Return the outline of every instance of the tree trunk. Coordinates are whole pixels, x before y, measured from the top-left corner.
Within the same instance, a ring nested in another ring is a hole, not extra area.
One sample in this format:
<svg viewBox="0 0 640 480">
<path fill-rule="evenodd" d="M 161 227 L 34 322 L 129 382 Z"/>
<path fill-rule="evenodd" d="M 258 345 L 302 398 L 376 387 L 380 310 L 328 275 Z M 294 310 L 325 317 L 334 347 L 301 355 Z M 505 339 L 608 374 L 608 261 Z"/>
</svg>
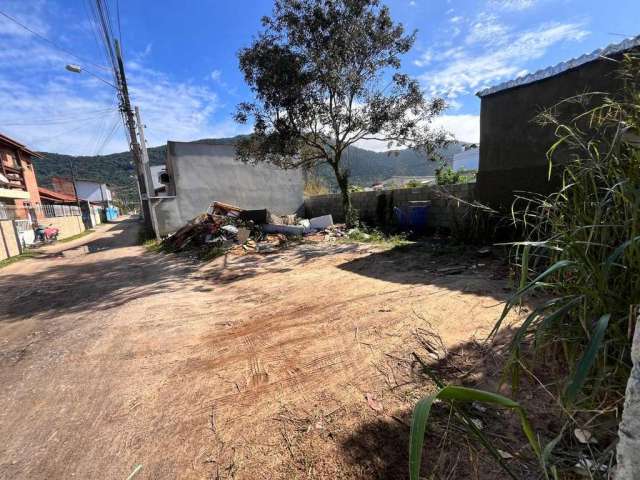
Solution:
<svg viewBox="0 0 640 480">
<path fill-rule="evenodd" d="M 339 167 L 335 166 L 334 169 L 338 185 L 341 191 L 342 200 L 345 223 L 347 228 L 352 228 L 356 227 L 358 223 L 357 212 L 352 206 L 351 197 L 351 193 L 349 190 L 349 182 L 348 173 L 340 171 Z"/>
</svg>

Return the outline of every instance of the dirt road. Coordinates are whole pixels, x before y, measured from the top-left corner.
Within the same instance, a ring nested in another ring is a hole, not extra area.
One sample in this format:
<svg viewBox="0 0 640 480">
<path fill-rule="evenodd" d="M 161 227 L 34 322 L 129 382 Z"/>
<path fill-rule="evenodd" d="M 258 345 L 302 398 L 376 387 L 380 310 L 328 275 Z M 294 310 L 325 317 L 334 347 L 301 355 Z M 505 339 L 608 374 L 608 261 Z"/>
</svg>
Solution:
<svg viewBox="0 0 640 480">
<path fill-rule="evenodd" d="M 137 468 L 135 479 L 200 478 L 403 478 L 406 474 L 406 418 L 417 393 L 402 388 L 402 367 L 388 360 L 407 357 L 415 347 L 414 332 L 431 322 L 450 346 L 469 340 L 477 331 L 486 331 L 497 317 L 504 280 L 491 278 L 494 270 L 484 267 L 449 276 L 435 271 L 443 260 L 423 251 L 382 252 L 370 247 L 346 244 L 302 244 L 276 254 L 221 258 L 205 266 L 161 254 L 146 253 L 136 242 L 138 225 L 128 219 L 72 244 L 55 246 L 41 258 L 16 263 L 0 271 L 0 479 L 70 478 L 126 479 Z"/>
</svg>

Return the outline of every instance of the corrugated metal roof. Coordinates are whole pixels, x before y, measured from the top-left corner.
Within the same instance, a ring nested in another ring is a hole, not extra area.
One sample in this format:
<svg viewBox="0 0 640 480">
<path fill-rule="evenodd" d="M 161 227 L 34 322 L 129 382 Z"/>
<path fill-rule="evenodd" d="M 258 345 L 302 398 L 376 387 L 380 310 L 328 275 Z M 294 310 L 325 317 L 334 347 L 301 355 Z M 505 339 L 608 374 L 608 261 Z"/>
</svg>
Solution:
<svg viewBox="0 0 640 480">
<path fill-rule="evenodd" d="M 501 91 L 528 84 L 548 78 L 600 58 L 620 53 L 635 47 L 640 46 L 640 35 L 635 37 L 626 39 L 619 43 L 610 45 L 606 47 L 581 56 L 535 72 L 497 85 L 480 91 L 476 93 L 477 96 L 482 97 Z"/>
</svg>

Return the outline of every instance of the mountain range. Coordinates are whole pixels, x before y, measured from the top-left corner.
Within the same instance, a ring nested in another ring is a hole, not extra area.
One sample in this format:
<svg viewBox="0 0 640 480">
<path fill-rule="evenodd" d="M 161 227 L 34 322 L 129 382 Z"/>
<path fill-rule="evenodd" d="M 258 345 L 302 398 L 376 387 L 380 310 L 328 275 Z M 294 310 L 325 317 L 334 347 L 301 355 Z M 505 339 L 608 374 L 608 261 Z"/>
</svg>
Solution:
<svg viewBox="0 0 640 480">
<path fill-rule="evenodd" d="M 103 182 L 108 184 L 123 198 L 135 199 L 137 194 L 131 153 L 127 151 L 108 155 L 86 156 L 74 156 L 56 153 L 40 152 L 44 158 L 34 158 L 34 164 L 39 183 L 42 187 L 50 187 L 52 176 L 70 177 L 70 162 L 72 162 L 76 178 Z M 376 152 L 352 146 L 348 148 L 344 158 L 345 164 L 351 172 L 351 184 L 365 186 L 394 176 L 433 176 L 440 163 L 427 159 L 424 155 L 409 149 L 386 152 Z M 148 152 L 151 165 L 161 165 L 165 163 L 166 145 L 148 148 Z M 337 189 L 333 173 L 326 164 L 318 168 L 316 175 L 332 190 Z M 454 142 L 440 151 L 441 157 L 450 164 L 454 154 L 463 150 L 463 143 Z M 206 141 L 215 144 L 227 144 L 235 142 L 234 138 L 206 139 Z"/>
</svg>

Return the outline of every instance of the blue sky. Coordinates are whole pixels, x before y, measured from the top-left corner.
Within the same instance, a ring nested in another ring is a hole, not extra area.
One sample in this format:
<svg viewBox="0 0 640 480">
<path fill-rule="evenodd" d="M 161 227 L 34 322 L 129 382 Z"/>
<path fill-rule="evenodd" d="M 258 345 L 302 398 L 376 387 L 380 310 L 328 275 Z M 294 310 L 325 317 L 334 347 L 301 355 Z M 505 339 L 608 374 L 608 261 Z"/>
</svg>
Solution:
<svg viewBox="0 0 640 480">
<path fill-rule="evenodd" d="M 395 20 L 403 23 L 408 30 L 418 29 L 417 43 L 404 59 L 402 70 L 418 78 L 427 94 L 445 96 L 451 108 L 436 122 L 464 141 L 478 140 L 480 103 L 476 91 L 639 34 L 640 2 L 631 0 L 390 0 L 386 2 Z M 248 45 L 260 27 L 260 17 L 271 12 L 271 0 L 122 0 L 119 4 L 122 39 L 133 102 L 140 106 L 150 145 L 158 145 L 170 140 L 187 140 L 235 135 L 247 131 L 230 118 L 237 103 L 251 98 L 237 66 L 237 50 Z M 1 0 L 0 9 L 56 43 L 63 52 L 0 15 L 0 130 L 35 149 L 83 155 L 104 154 L 128 149 L 118 113 L 113 89 L 87 73 L 71 74 L 63 68 L 68 63 L 77 64 L 109 80 L 109 72 L 99 68 L 106 63 L 89 20 L 87 0 Z M 361 146 L 380 151 L 384 145 L 370 142 Z M 108 0 L 115 12 L 116 0 Z"/>
</svg>

